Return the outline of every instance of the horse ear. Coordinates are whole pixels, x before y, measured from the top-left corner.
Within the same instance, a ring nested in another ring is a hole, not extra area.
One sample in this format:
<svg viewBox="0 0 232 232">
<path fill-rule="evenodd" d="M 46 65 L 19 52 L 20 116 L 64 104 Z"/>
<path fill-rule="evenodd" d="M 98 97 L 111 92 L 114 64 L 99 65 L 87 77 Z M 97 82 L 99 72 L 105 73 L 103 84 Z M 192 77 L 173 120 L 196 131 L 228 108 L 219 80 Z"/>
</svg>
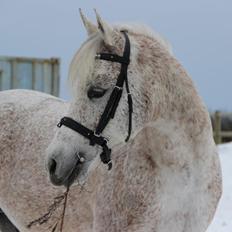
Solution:
<svg viewBox="0 0 232 232">
<path fill-rule="evenodd" d="M 97 9 L 94 9 L 96 16 L 98 27 L 99 30 L 106 45 L 108 45 L 112 46 L 113 44 L 113 28 L 108 24 L 104 21 L 102 20 L 100 16 L 96 10 Z"/>
<path fill-rule="evenodd" d="M 87 18 L 82 12 L 82 11 L 79 7 L 79 12 L 83 23 L 87 31 L 87 33 L 89 36 L 97 32 L 98 30 L 96 25 L 94 24 L 89 20 Z"/>
</svg>

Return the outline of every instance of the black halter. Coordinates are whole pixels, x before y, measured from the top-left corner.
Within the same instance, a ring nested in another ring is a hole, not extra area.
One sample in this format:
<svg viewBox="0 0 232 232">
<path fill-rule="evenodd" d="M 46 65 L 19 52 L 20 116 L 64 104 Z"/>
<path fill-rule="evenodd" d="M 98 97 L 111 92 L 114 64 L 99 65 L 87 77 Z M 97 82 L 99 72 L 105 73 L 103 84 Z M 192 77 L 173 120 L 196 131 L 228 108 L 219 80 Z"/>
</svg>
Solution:
<svg viewBox="0 0 232 232">
<path fill-rule="evenodd" d="M 97 54 L 96 57 L 98 59 L 105 60 L 113 62 L 117 62 L 121 64 L 121 69 L 115 86 L 112 92 L 102 115 L 96 128 L 95 133 L 93 130 L 89 129 L 71 118 L 67 117 L 63 117 L 57 126 L 60 127 L 64 125 L 80 134 L 86 138 L 90 140 L 90 145 L 93 146 L 96 144 L 102 147 L 103 151 L 100 155 L 101 161 L 108 166 L 109 171 L 112 167 L 111 154 L 111 149 L 107 145 L 107 139 L 101 135 L 101 134 L 107 125 L 110 120 L 114 118 L 115 113 L 122 95 L 123 87 L 125 82 L 126 89 L 128 102 L 129 116 L 128 135 L 125 141 L 126 143 L 129 139 L 131 134 L 132 122 L 133 104 L 128 82 L 127 74 L 128 66 L 130 62 L 130 43 L 129 38 L 126 32 L 122 31 L 125 37 L 125 46 L 123 56 L 119 56 L 115 54 L 101 53 Z"/>
</svg>

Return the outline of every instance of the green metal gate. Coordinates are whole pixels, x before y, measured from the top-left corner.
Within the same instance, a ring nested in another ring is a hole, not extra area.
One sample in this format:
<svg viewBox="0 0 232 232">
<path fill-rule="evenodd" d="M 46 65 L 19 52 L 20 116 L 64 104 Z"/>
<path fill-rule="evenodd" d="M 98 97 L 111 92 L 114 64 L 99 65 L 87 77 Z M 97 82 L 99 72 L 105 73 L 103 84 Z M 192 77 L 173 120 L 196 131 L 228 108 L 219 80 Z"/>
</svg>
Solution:
<svg viewBox="0 0 232 232">
<path fill-rule="evenodd" d="M 0 90 L 17 89 L 30 89 L 39 91 L 51 94 L 55 96 L 59 96 L 59 76 L 60 62 L 58 58 L 44 59 L 31 58 L 15 57 L 4 57 L 0 56 Z"/>
</svg>

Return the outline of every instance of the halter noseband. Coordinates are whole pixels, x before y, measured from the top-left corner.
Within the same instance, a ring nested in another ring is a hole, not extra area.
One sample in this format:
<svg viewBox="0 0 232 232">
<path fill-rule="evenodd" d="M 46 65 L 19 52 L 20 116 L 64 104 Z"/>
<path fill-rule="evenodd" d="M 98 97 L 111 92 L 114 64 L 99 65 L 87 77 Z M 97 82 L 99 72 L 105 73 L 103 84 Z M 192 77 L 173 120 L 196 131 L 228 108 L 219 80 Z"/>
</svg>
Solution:
<svg viewBox="0 0 232 232">
<path fill-rule="evenodd" d="M 111 149 L 107 145 L 107 139 L 101 135 L 101 134 L 107 125 L 110 120 L 114 118 L 115 113 L 122 95 L 123 87 L 125 82 L 126 89 L 127 93 L 128 104 L 129 116 L 128 135 L 125 141 L 126 143 L 129 139 L 131 134 L 132 122 L 133 104 L 128 82 L 127 74 L 128 66 L 130 62 L 130 43 L 129 38 L 126 32 L 122 31 L 125 38 L 125 46 L 123 56 L 119 56 L 115 54 L 101 53 L 97 54 L 95 58 L 99 59 L 114 62 L 121 63 L 121 70 L 116 83 L 101 117 L 97 126 L 95 132 L 93 130 L 89 129 L 71 118 L 67 117 L 63 117 L 57 125 L 59 128 L 63 125 L 75 131 L 83 136 L 89 140 L 91 146 L 97 145 L 101 146 L 103 150 L 100 156 L 102 162 L 108 165 L 109 171 L 112 167 L 111 154 Z"/>
</svg>

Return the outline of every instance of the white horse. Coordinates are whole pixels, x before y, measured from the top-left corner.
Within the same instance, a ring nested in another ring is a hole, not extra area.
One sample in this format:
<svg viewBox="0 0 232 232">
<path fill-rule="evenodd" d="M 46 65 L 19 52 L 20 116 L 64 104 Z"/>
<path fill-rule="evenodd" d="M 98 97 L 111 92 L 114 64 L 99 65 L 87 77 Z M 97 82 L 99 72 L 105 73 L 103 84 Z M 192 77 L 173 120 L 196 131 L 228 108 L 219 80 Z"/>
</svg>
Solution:
<svg viewBox="0 0 232 232">
<path fill-rule="evenodd" d="M 28 223 L 44 214 L 54 198 L 63 192 L 65 188 L 53 186 L 49 181 L 44 166 L 45 158 L 51 181 L 56 185 L 67 185 L 68 181 L 75 178 L 68 200 L 64 228 L 65 232 L 79 231 L 90 232 L 205 232 L 213 217 L 221 194 L 221 173 L 219 159 L 213 138 L 211 125 L 208 113 L 191 80 L 180 64 L 173 56 L 167 43 L 158 36 L 142 26 L 130 25 L 112 26 L 102 20 L 97 13 L 97 27 L 81 14 L 85 26 L 89 35 L 87 40 L 75 55 L 70 67 L 69 79 L 73 90 L 73 98 L 70 104 L 54 97 L 33 91 L 13 90 L 0 93 L 0 207 L 16 227 L 21 231 L 50 231 L 60 214 L 60 207 L 45 224 L 27 227 Z M 57 128 L 55 126 L 62 116 L 70 117 L 91 129 L 95 129 L 118 77 L 121 64 L 103 60 L 95 59 L 96 53 L 105 52 L 122 56 L 125 46 L 125 38 L 121 30 L 126 30 L 130 41 L 131 51 L 128 69 L 128 80 L 133 102 L 132 131 L 130 140 L 126 143 L 128 116 L 127 94 L 124 88 L 114 119 L 110 120 L 102 134 L 109 139 L 108 145 L 112 150 L 112 168 L 109 172 L 100 159 L 101 146 L 89 146 L 89 140 L 80 134 L 64 126 Z M 80 157 L 84 159 L 82 163 L 78 162 Z"/>
</svg>

